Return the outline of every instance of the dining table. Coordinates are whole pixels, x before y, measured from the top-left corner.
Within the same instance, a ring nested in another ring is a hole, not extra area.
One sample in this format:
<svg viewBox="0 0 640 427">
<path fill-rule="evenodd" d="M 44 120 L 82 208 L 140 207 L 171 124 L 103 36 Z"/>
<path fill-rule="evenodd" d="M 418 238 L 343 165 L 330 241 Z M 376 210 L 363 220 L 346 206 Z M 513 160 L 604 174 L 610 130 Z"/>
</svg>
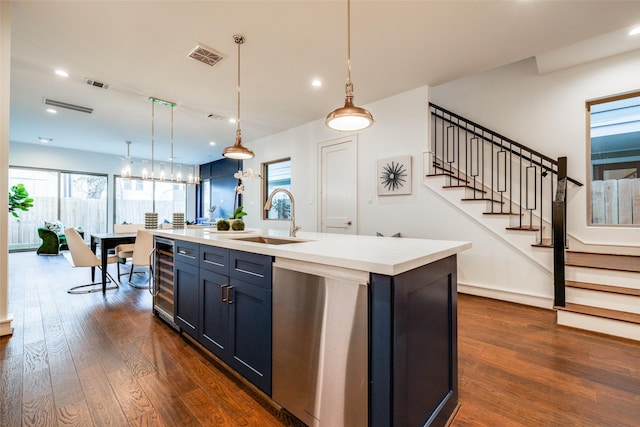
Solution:
<svg viewBox="0 0 640 427">
<path fill-rule="evenodd" d="M 97 255 L 98 245 L 100 248 L 102 291 L 104 295 L 106 293 L 107 273 L 109 250 L 112 249 L 121 244 L 134 243 L 136 238 L 137 233 L 92 233 L 90 236 L 90 246 L 92 251 Z M 95 281 L 95 267 L 91 267 L 91 273 L 92 281 Z"/>
</svg>

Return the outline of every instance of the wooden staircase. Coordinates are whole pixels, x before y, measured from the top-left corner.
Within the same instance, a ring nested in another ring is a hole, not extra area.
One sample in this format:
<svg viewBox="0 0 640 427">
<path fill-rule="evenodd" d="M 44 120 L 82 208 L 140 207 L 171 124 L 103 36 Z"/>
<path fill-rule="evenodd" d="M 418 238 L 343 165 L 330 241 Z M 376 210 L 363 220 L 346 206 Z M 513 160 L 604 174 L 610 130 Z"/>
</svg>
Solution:
<svg viewBox="0 0 640 427">
<path fill-rule="evenodd" d="M 640 340 L 640 247 L 637 254 L 615 254 L 590 251 L 590 247 L 582 245 L 580 250 L 565 250 L 565 266 L 569 271 L 568 275 L 576 280 L 566 280 L 567 303 L 564 307 L 556 306 L 558 324 L 636 340 Z M 454 177 L 460 184 L 456 185 L 446 184 L 441 187 L 446 190 L 461 189 L 467 192 L 459 201 L 464 202 L 475 202 L 494 203 L 500 206 L 500 211 L 483 212 L 483 215 L 507 215 L 520 216 L 517 212 L 502 212 L 502 206 L 510 204 L 487 196 L 488 191 L 482 188 L 475 187 L 463 178 Z M 505 230 L 540 233 L 540 226 L 536 224 L 506 225 Z M 553 243 L 550 237 L 545 236 L 531 244 L 532 247 L 553 249 Z M 452 178 L 448 173 L 442 172 L 426 176 Z M 475 198 L 469 197 L 469 192 L 478 193 L 482 195 Z"/>
<path fill-rule="evenodd" d="M 553 298 L 559 324 L 640 340 L 640 247 L 589 246 L 567 235 L 567 191 L 583 185 L 567 175 L 567 157 L 551 158 L 430 102 L 431 124 L 431 151 L 425 153 L 426 177 L 440 177 L 445 179 L 442 191 L 436 190 L 440 195 L 483 228 L 499 236 L 511 247 L 553 275 Z M 464 189 L 464 196 L 450 193 L 448 189 Z M 530 240 L 520 232 L 533 232 L 536 237 Z M 501 216 L 509 218 L 508 225 L 496 218 Z M 484 207 L 476 206 L 477 202 L 485 203 Z"/>
<path fill-rule="evenodd" d="M 592 252 L 580 250 L 566 250 L 565 261 L 567 276 L 578 280 L 566 280 L 567 302 L 564 307 L 556 306 L 558 324 L 589 330 L 636 340 L 640 340 L 640 255 L 630 254 L 616 254 Z"/>
</svg>

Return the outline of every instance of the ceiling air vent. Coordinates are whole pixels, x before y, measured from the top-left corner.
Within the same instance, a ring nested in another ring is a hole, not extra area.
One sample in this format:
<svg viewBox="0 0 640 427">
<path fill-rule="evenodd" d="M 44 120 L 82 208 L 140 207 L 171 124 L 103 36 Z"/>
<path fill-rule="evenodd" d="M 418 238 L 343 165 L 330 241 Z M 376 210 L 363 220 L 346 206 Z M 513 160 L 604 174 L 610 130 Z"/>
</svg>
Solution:
<svg viewBox="0 0 640 427">
<path fill-rule="evenodd" d="M 43 104 L 47 105 L 82 112 L 90 114 L 93 112 L 93 108 L 85 107 L 64 102 L 50 99 L 46 98 L 43 98 Z"/>
<path fill-rule="evenodd" d="M 220 115 L 214 114 L 216 113 L 210 113 L 212 114 L 208 114 L 207 117 L 214 120 L 219 121 L 224 120 L 222 119 L 226 118 Z"/>
<path fill-rule="evenodd" d="M 84 78 L 86 79 L 84 80 L 86 84 L 94 87 L 101 88 L 106 90 L 110 88 L 110 85 L 103 82 L 97 81 L 93 79 L 88 78 Z"/>
<path fill-rule="evenodd" d="M 210 48 L 203 45 L 196 45 L 196 47 L 187 55 L 191 58 L 210 66 L 213 66 L 223 59 L 223 55 Z"/>
</svg>

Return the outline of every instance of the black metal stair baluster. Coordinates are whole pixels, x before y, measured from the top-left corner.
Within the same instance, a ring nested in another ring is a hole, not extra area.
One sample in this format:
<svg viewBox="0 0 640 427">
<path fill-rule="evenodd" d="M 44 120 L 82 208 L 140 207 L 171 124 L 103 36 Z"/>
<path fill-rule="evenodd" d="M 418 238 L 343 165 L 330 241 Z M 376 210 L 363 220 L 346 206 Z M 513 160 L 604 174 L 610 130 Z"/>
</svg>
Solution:
<svg viewBox="0 0 640 427">
<path fill-rule="evenodd" d="M 437 174 L 436 170 L 437 148 L 437 132 L 438 116 L 435 111 L 432 110 L 432 115 L 434 119 L 433 122 L 433 142 L 432 140 L 433 148 L 433 156 L 432 163 L 431 167 L 434 174 Z M 435 110 L 434 106 L 432 108 Z"/>
<path fill-rule="evenodd" d="M 506 190 L 506 152 L 503 148 L 503 142 L 501 139 L 500 144 L 500 149 L 496 153 L 496 179 L 497 191 L 500 196 L 499 198 L 501 210 L 502 213 L 504 210 L 504 194 Z"/>
<path fill-rule="evenodd" d="M 539 215 L 540 213 L 540 222 L 543 218 L 543 209 L 544 205 L 543 194 L 543 179 L 544 171 L 541 167 L 539 178 L 540 182 L 539 186 L 540 188 L 539 198 L 540 202 Z M 540 159 L 540 162 L 543 166 L 543 159 Z M 542 234 L 541 232 L 541 236 L 542 238 Z"/>
<path fill-rule="evenodd" d="M 513 213 L 512 200 L 513 202 L 513 178 L 512 174 L 513 168 L 513 157 L 512 146 L 510 142 L 509 145 L 509 181 L 508 179 L 509 187 L 509 199 L 510 207 L 509 209 L 510 213 Z"/>
<path fill-rule="evenodd" d="M 519 165 L 519 221 L 519 225 L 521 229 L 523 226 L 522 218 L 523 212 L 523 205 L 522 201 L 523 197 L 523 181 L 522 177 L 523 173 L 523 167 L 522 163 L 523 159 L 522 154 L 522 148 L 520 148 Z"/>
<path fill-rule="evenodd" d="M 557 178 L 557 175 L 552 174 L 549 176 L 550 182 L 550 199 L 551 215 L 553 212 L 553 202 L 555 193 L 554 188 L 554 182 Z M 540 223 L 540 227 L 542 233 L 542 231 L 543 223 L 541 219 Z M 554 166 L 550 164 L 551 168 Z M 551 221 L 552 223 L 552 219 L 551 217 Z"/>
</svg>

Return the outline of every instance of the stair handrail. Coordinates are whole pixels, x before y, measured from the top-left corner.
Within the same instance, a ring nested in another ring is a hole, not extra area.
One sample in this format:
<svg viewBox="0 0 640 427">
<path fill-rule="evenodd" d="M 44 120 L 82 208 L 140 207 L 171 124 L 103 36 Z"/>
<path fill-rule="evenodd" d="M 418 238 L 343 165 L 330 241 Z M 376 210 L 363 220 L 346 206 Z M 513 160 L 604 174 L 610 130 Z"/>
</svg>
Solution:
<svg viewBox="0 0 640 427">
<path fill-rule="evenodd" d="M 509 151 L 527 160 L 531 160 L 520 153 L 512 150 L 497 142 L 492 139 L 486 138 L 484 134 L 488 134 L 510 144 L 549 162 L 557 167 L 558 161 L 507 137 L 463 117 L 433 103 L 429 102 L 429 106 L 437 110 L 432 113 L 441 119 L 458 126 L 462 122 L 482 131 L 484 133 L 477 133 L 475 130 L 470 132 L 495 146 Z M 455 117 L 459 123 L 455 123 L 441 114 L 436 113 L 438 110 L 445 113 L 451 117 Z M 539 166 L 557 175 L 557 170 L 548 167 L 534 161 Z M 567 180 L 578 186 L 583 186 L 583 184 L 577 180 L 567 176 Z"/>
</svg>

